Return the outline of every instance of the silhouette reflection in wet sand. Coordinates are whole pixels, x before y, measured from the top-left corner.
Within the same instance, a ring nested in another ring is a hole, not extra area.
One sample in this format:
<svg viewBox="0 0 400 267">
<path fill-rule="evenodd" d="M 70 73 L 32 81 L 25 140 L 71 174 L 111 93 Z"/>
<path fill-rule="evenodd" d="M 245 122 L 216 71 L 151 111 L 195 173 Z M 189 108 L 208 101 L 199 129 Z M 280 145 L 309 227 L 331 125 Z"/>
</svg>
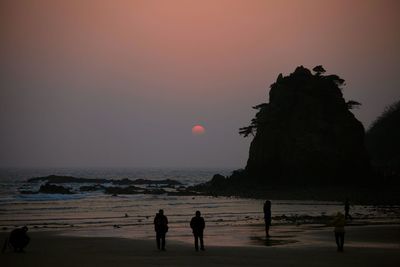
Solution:
<svg viewBox="0 0 400 267">
<path fill-rule="evenodd" d="M 292 239 L 277 239 L 269 237 L 270 238 L 265 238 L 257 236 L 251 236 L 250 238 L 251 244 L 257 245 L 270 246 L 275 246 L 282 245 L 291 244 L 299 242 L 299 241 Z M 291 236 L 289 237 L 293 237 L 295 236 Z"/>
</svg>

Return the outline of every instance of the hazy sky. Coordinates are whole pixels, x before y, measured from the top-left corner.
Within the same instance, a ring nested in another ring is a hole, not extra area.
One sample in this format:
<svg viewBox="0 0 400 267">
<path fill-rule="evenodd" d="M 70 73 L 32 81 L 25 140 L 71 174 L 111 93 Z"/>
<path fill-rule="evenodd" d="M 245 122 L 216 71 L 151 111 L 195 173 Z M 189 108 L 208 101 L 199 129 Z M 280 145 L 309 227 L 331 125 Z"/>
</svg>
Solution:
<svg viewBox="0 0 400 267">
<path fill-rule="evenodd" d="M 244 167 L 247 159 L 250 138 L 245 139 L 238 135 L 238 128 L 247 125 L 254 114 L 252 106 L 268 100 L 269 85 L 274 82 L 279 73 L 290 74 L 299 64 L 310 68 L 322 64 L 328 72 L 337 74 L 346 80 L 344 98 L 356 100 L 364 104 L 354 113 L 366 128 L 381 113 L 385 106 L 400 98 L 400 1 L 320 1 L 269 1 L 235 0 L 185 1 L 81 1 L 59 0 L 11 1 L 0 0 L 0 167 L 15 166 L 33 167 L 114 166 L 199 167 Z M 191 129 L 194 124 L 202 124 L 207 132 L 203 135 L 192 135 Z"/>
</svg>

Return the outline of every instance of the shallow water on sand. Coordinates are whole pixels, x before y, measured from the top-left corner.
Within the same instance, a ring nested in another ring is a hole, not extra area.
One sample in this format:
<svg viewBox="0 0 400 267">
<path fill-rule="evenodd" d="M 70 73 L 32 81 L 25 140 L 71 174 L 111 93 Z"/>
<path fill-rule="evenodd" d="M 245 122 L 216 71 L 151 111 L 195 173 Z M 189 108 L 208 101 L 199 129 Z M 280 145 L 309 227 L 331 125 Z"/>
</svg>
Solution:
<svg viewBox="0 0 400 267">
<path fill-rule="evenodd" d="M 159 209 L 163 209 L 169 220 L 169 229 L 168 238 L 179 241 L 192 242 L 191 231 L 189 227 L 189 222 L 195 211 L 200 210 L 206 221 L 206 235 L 208 240 L 213 240 L 213 244 L 236 245 L 274 245 L 295 243 L 294 232 L 303 230 L 296 227 L 288 232 L 286 228 L 281 230 L 280 225 L 298 225 L 306 223 L 313 223 L 314 218 L 334 214 L 338 211 L 343 211 L 343 204 L 338 202 L 279 200 L 272 202 L 273 225 L 277 235 L 272 239 L 268 240 L 264 239 L 263 214 L 262 208 L 264 200 L 247 199 L 228 197 L 147 195 L 142 194 L 111 196 L 100 192 L 80 193 L 71 195 L 47 194 L 22 195 L 17 191 L 21 188 L 28 189 L 36 185 L 26 184 L 26 179 L 31 177 L 48 175 L 53 173 L 78 177 L 101 178 L 119 178 L 172 179 L 180 181 L 185 185 L 207 181 L 216 172 L 223 173 L 227 170 L 155 170 L 133 169 L 120 172 L 109 170 L 98 171 L 82 170 L 68 171 L 64 170 L 18 171 L 0 172 L 0 231 L 9 231 L 17 226 L 27 225 L 31 231 L 54 230 L 69 234 L 87 236 L 108 236 L 141 239 L 152 239 L 154 235 L 153 224 L 153 217 Z M 399 218 L 398 211 L 400 207 L 387 207 L 359 206 L 351 206 L 351 211 L 357 222 L 367 221 L 398 222 Z"/>
</svg>

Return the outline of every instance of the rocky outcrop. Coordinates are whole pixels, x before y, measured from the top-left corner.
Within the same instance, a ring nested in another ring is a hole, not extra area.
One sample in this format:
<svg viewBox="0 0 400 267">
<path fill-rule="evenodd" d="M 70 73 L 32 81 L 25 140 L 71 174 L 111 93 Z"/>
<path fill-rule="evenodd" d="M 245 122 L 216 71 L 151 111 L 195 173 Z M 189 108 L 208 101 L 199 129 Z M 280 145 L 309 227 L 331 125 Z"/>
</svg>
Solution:
<svg viewBox="0 0 400 267">
<path fill-rule="evenodd" d="M 104 190 L 105 188 L 104 186 L 100 185 L 90 185 L 88 186 L 81 186 L 79 189 L 79 191 L 84 192 L 91 192 L 95 191 Z"/>
<path fill-rule="evenodd" d="M 84 178 L 80 178 L 69 176 L 68 176 L 48 175 L 50 176 L 41 177 L 37 177 L 28 179 L 28 182 L 38 182 L 45 181 L 49 183 L 57 183 L 55 184 L 64 183 L 95 183 L 97 184 L 106 183 L 110 181 L 106 179 L 100 179 Z"/>
<path fill-rule="evenodd" d="M 382 115 L 374 122 L 367 132 L 366 137 L 366 145 L 374 168 L 379 175 L 386 179 L 398 179 L 400 176 L 400 101 L 398 101 L 385 109 Z"/>
<path fill-rule="evenodd" d="M 54 185 L 47 183 L 43 185 L 42 185 L 39 190 L 39 193 L 54 194 L 73 194 L 73 192 L 68 188 L 61 186 Z"/>
<path fill-rule="evenodd" d="M 272 84 L 269 94 L 269 103 L 264 103 L 255 107 L 258 111 L 250 126 L 241 128 L 241 133 L 245 135 L 254 134 L 254 138 L 251 144 L 246 169 L 247 182 L 259 185 L 278 184 L 341 184 L 356 183 L 365 180 L 370 172 L 369 160 L 364 145 L 364 127 L 349 110 L 360 103 L 353 101 L 345 101 L 340 87 L 344 84 L 344 80 L 336 75 L 323 75 L 324 68 L 314 68 L 315 74 L 301 66 L 288 76 L 279 75 L 276 82 Z"/>
<path fill-rule="evenodd" d="M 164 185 L 170 187 L 181 185 L 183 185 L 178 181 L 170 179 L 158 180 L 139 179 L 131 180 L 127 178 L 118 180 L 112 179 L 90 178 L 80 178 L 69 176 L 48 175 L 50 176 L 38 177 L 28 179 L 28 182 L 32 183 L 45 181 L 49 183 L 55 184 L 70 183 L 88 183 L 103 184 L 110 183 L 114 185 Z"/>
</svg>

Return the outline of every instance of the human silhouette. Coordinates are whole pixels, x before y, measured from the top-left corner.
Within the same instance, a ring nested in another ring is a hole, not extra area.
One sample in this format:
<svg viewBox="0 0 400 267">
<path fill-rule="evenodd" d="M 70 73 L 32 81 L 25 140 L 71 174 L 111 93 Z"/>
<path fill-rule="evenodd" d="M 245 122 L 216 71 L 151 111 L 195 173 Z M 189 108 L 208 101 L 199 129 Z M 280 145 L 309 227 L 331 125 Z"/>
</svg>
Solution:
<svg viewBox="0 0 400 267">
<path fill-rule="evenodd" d="M 344 242 L 345 228 L 344 230 L 345 222 L 345 216 L 340 212 L 338 212 L 335 217 L 332 223 L 334 227 L 335 240 L 337 245 L 337 250 L 342 252 L 343 250 Z"/>
<path fill-rule="evenodd" d="M 10 246 L 14 249 L 14 252 L 24 252 L 24 248 L 29 244 L 30 240 L 30 238 L 27 233 L 28 229 L 28 227 L 24 226 L 25 227 L 15 229 L 11 232 L 8 238 L 5 242 L 2 251 L 3 253 L 9 245 Z"/>
<path fill-rule="evenodd" d="M 267 200 L 268 201 L 265 201 L 263 209 L 264 215 L 265 226 L 265 230 L 266 238 L 270 238 L 269 231 L 271 224 L 271 201 Z"/>
<path fill-rule="evenodd" d="M 165 217 L 164 212 L 161 208 L 158 213 L 156 215 L 154 219 L 154 226 L 156 234 L 157 247 L 160 251 L 161 250 L 165 251 L 165 242 L 166 244 L 165 238 L 166 234 L 168 231 L 168 220 L 166 216 Z"/>
<path fill-rule="evenodd" d="M 348 198 L 346 198 L 345 203 L 345 208 L 344 206 L 345 212 L 345 217 L 346 221 L 348 219 L 352 220 L 352 215 L 351 217 L 349 210 L 350 212 L 350 203 Z"/>
<path fill-rule="evenodd" d="M 201 215 L 200 211 L 196 211 L 195 215 L 196 216 L 191 219 L 190 226 L 192 228 L 193 236 L 194 234 L 195 248 L 197 252 L 199 249 L 198 243 L 200 238 L 200 248 L 203 252 L 205 250 L 204 245 L 203 238 L 203 234 L 205 226 L 205 222 L 203 217 L 201 217 Z"/>
</svg>

